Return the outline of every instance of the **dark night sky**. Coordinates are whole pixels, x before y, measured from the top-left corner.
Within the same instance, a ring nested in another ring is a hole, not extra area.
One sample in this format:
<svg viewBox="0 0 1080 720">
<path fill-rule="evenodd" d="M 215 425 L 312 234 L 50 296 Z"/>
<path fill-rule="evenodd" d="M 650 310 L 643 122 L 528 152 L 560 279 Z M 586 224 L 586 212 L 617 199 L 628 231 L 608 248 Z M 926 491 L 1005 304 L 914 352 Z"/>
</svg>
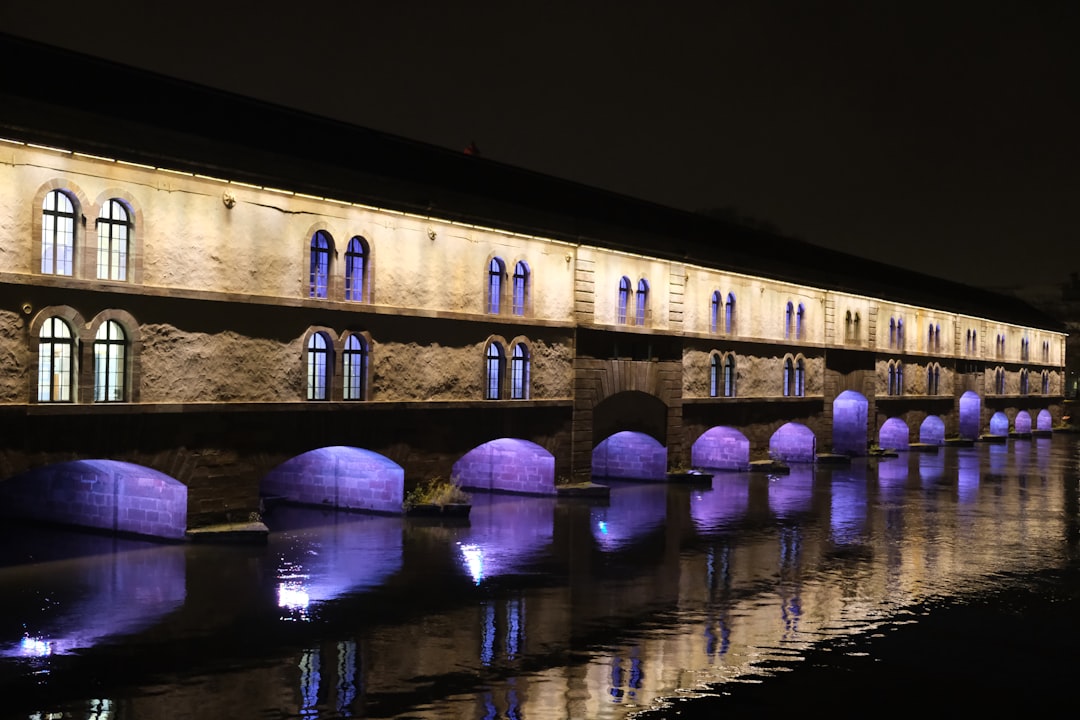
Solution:
<svg viewBox="0 0 1080 720">
<path fill-rule="evenodd" d="M 457 150 L 474 140 L 485 157 L 688 210 L 728 207 L 812 242 L 972 284 L 1001 285 L 1063 281 L 1080 263 L 1076 239 L 1080 210 L 1080 3 L 834 2 L 563 2 L 307 2 L 291 4 L 190 0 L 148 15 L 141 0 L 93 2 L 0 0 L 0 30 Z"/>
</svg>

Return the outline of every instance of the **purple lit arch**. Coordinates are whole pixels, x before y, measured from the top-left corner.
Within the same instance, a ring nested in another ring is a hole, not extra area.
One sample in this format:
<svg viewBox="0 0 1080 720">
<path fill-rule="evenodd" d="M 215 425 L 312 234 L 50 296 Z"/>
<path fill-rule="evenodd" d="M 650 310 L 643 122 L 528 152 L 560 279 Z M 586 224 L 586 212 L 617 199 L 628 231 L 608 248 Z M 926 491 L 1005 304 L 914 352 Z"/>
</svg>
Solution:
<svg viewBox="0 0 1080 720">
<path fill-rule="evenodd" d="M 945 427 L 944 422 L 940 417 L 931 415 L 925 418 L 920 427 L 919 436 L 919 442 L 926 444 L 940 446 L 944 445 L 945 433 Z"/>
<path fill-rule="evenodd" d="M 666 478 L 667 448 L 652 437 L 642 432 L 622 431 L 609 436 L 595 447 L 592 454 L 592 474 L 597 477 L 648 480 Z"/>
<path fill-rule="evenodd" d="M 343 446 L 331 446 L 310 451 L 295 457 L 278 466 L 264 477 L 261 488 L 263 494 L 280 497 L 299 504 L 354 510 L 394 513 L 402 512 L 404 472 L 400 466 L 382 455 L 365 449 Z"/>
<path fill-rule="evenodd" d="M 462 486 L 469 489 L 539 495 L 556 495 L 554 472 L 555 462 L 554 456 L 540 445 L 523 439 L 501 438 L 483 444 L 470 451 L 453 465 L 452 476 L 458 480 Z"/>
<path fill-rule="evenodd" d="M 1014 422 L 1014 428 L 1017 433 L 1030 433 L 1032 429 L 1032 424 L 1030 415 L 1026 410 L 1022 410 L 1017 413 Z"/>
<path fill-rule="evenodd" d="M 813 432 L 806 426 L 799 423 L 789 422 L 777 429 L 770 438 L 769 445 L 770 456 L 780 461 L 797 463 L 814 462 L 816 457 L 816 438 Z"/>
<path fill-rule="evenodd" d="M 995 435 L 1007 435 L 1009 431 L 1009 420 L 1006 414 L 1000 411 L 995 413 L 990 419 L 989 428 L 990 434 Z"/>
<path fill-rule="evenodd" d="M 749 441 L 742 432 L 732 427 L 716 426 L 704 432 L 693 445 L 691 451 L 691 463 L 693 467 L 698 468 L 729 470 L 744 470 L 749 468 Z"/>
<path fill-rule="evenodd" d="M 879 445 L 882 449 L 891 450 L 906 450 L 910 443 L 910 432 L 906 423 L 903 419 L 894 417 L 886 420 L 883 424 L 879 432 Z"/>
<path fill-rule="evenodd" d="M 1047 409 L 1043 409 L 1038 412 L 1036 423 L 1036 429 L 1040 431 L 1048 431 L 1052 429 L 1052 424 L 1053 422 L 1051 413 Z"/>
<path fill-rule="evenodd" d="M 971 391 L 967 391 L 959 398 L 959 424 L 960 436 L 965 439 L 973 440 L 978 438 L 980 431 L 981 399 L 979 395 Z"/>
<path fill-rule="evenodd" d="M 835 452 L 852 455 L 861 456 L 866 454 L 868 422 L 868 398 L 857 392 L 848 390 L 839 394 L 833 403 L 833 447 Z"/>
</svg>

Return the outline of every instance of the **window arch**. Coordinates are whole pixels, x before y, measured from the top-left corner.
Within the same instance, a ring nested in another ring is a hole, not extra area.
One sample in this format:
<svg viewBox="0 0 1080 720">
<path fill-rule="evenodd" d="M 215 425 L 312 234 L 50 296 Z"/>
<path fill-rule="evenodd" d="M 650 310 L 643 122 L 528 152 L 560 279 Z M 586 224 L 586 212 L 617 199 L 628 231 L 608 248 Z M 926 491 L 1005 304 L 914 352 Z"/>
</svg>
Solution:
<svg viewBox="0 0 1080 720">
<path fill-rule="evenodd" d="M 315 332 L 310 335 L 307 345 L 307 399 L 321 401 L 329 399 L 331 358 L 331 342 L 324 332 Z"/>
<path fill-rule="evenodd" d="M 735 313 L 736 307 L 736 295 L 732 292 L 728 292 L 727 299 L 724 310 L 724 321 L 725 333 L 730 334 L 734 334 L 736 325 L 735 321 L 736 317 Z"/>
<path fill-rule="evenodd" d="M 805 308 L 803 303 L 799 303 L 796 312 L 796 328 L 795 337 L 798 339 L 804 339 L 805 335 Z"/>
<path fill-rule="evenodd" d="M 370 247 L 365 239 L 360 236 L 353 236 L 347 246 L 345 256 L 345 301 L 365 302 L 368 298 L 368 284 Z"/>
<path fill-rule="evenodd" d="M 330 269 L 333 241 L 330 235 L 326 231 L 318 230 L 313 234 L 310 245 L 310 259 L 309 296 L 313 298 L 327 298 L 329 289 Z"/>
<path fill-rule="evenodd" d="M 635 321 L 636 325 L 641 326 L 645 325 L 646 317 L 648 310 L 649 284 L 646 279 L 641 278 L 638 283 L 637 288 Z"/>
<path fill-rule="evenodd" d="M 510 373 L 510 399 L 528 399 L 530 395 L 530 356 L 528 348 L 525 343 L 519 341 L 514 344 L 511 352 Z"/>
<path fill-rule="evenodd" d="M 1041 393 L 1044 395 L 1050 395 L 1050 376 L 1049 371 L 1043 370 L 1041 373 Z"/>
<path fill-rule="evenodd" d="M 793 359 L 789 356 L 784 359 L 783 375 L 782 388 L 784 397 L 793 395 L 794 383 L 794 366 Z"/>
<path fill-rule="evenodd" d="M 97 279 L 124 281 L 128 280 L 128 267 L 129 245 L 133 227 L 130 209 L 119 199 L 111 198 L 103 205 L 97 221 L 98 239 L 97 266 Z"/>
<path fill-rule="evenodd" d="M 932 363 L 927 366 L 927 395 L 935 395 L 939 394 L 940 366 L 938 363 Z"/>
<path fill-rule="evenodd" d="M 889 348 L 896 348 L 897 337 L 896 332 L 896 320 L 894 317 L 890 317 L 889 324 Z"/>
<path fill-rule="evenodd" d="M 1019 371 L 1019 391 L 1021 395 L 1027 395 L 1029 391 L 1029 373 L 1028 369 L 1024 368 Z"/>
<path fill-rule="evenodd" d="M 789 339 L 792 338 L 794 317 L 794 307 L 793 303 L 789 301 L 786 305 L 785 312 L 785 339 Z"/>
<path fill-rule="evenodd" d="M 724 306 L 723 297 L 719 290 L 712 292 L 711 300 L 709 326 L 709 332 L 716 333 L 720 327 L 720 320 Z"/>
<path fill-rule="evenodd" d="M 61 190 L 52 190 L 44 198 L 42 209 L 41 273 L 72 276 L 74 268 L 76 206 L 69 194 Z"/>
<path fill-rule="evenodd" d="M 710 354 L 709 379 L 709 397 L 716 397 L 719 395 L 720 379 L 722 364 L 721 358 L 718 353 L 714 352 Z"/>
<path fill-rule="evenodd" d="M 734 352 L 726 354 L 723 361 L 722 387 L 722 393 L 724 397 L 734 397 L 736 393 L 736 361 Z"/>
<path fill-rule="evenodd" d="M 500 314 L 502 307 L 502 297 L 506 270 L 504 261 L 498 257 L 492 257 L 488 263 L 487 276 L 487 312 L 490 314 Z"/>
<path fill-rule="evenodd" d="M 853 327 L 853 317 L 851 312 L 849 309 L 845 314 L 845 332 L 844 336 L 845 342 L 849 343 L 854 341 Z"/>
<path fill-rule="evenodd" d="M 940 331 L 940 323 L 934 324 L 934 350 L 939 352 L 941 348 Z"/>
<path fill-rule="evenodd" d="M 108 320 L 100 325 L 96 333 L 93 347 L 94 363 L 94 402 L 124 402 L 127 398 L 127 337 L 120 323 L 114 320 Z"/>
<path fill-rule="evenodd" d="M 1049 362 L 1049 354 L 1050 356 L 1049 347 L 1049 342 L 1044 340 L 1042 343 L 1042 362 Z"/>
<path fill-rule="evenodd" d="M 996 394 L 1005 394 L 1005 371 L 1001 366 L 994 369 L 994 388 Z"/>
<path fill-rule="evenodd" d="M 38 402 L 72 402 L 74 395 L 75 379 L 77 375 L 75 363 L 75 339 L 70 326 L 63 319 L 54 316 L 46 319 L 39 332 L 38 359 L 38 381 L 37 398 Z"/>
<path fill-rule="evenodd" d="M 632 292 L 631 282 L 628 277 L 624 276 L 620 279 L 618 292 L 617 315 L 617 323 L 626 325 L 628 308 Z"/>
<path fill-rule="evenodd" d="M 1021 360 L 1025 361 L 1029 360 L 1030 350 L 1030 345 L 1029 340 L 1026 336 L 1021 339 Z"/>
<path fill-rule="evenodd" d="M 784 361 L 783 380 L 783 395 L 788 396 L 803 397 L 805 392 L 805 359 L 800 355 L 793 358 L 790 356 L 785 357 Z"/>
<path fill-rule="evenodd" d="M 530 278 L 531 272 L 528 264 L 524 261 L 518 261 L 515 265 L 512 288 L 512 311 L 514 315 L 521 316 L 525 316 L 530 296 Z"/>
<path fill-rule="evenodd" d="M 896 325 L 896 347 L 901 350 L 903 350 L 905 346 L 905 342 L 904 323 L 902 318 L 898 318 Z"/>
<path fill-rule="evenodd" d="M 505 352 L 501 344 L 496 341 L 490 341 L 486 347 L 485 356 L 485 372 L 486 376 L 485 391 L 485 399 L 493 400 L 502 399 L 503 378 L 505 366 Z"/>
<path fill-rule="evenodd" d="M 349 401 L 365 400 L 367 396 L 367 378 L 369 363 L 368 341 L 360 334 L 353 333 L 348 335 L 345 341 L 342 352 L 343 386 L 343 399 Z"/>
<path fill-rule="evenodd" d="M 903 395 L 904 386 L 903 369 L 903 363 L 898 360 L 888 362 L 888 376 L 887 395 L 894 396 Z"/>
</svg>

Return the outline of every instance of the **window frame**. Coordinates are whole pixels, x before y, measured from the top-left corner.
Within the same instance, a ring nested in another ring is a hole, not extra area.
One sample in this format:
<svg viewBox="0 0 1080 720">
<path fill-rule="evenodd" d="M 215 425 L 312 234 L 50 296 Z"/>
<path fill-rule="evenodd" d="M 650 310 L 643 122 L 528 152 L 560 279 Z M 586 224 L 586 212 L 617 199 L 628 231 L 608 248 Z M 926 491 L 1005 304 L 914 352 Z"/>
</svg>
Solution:
<svg viewBox="0 0 1080 720">
<path fill-rule="evenodd" d="M 95 333 L 93 344 L 93 403 L 122 403 L 128 401 L 130 375 L 128 367 L 130 341 L 127 332 L 121 323 L 114 319 L 106 319 L 99 326 Z"/>
<path fill-rule="evenodd" d="M 312 233 L 309 245 L 309 297 L 315 299 L 328 299 L 330 294 L 330 285 L 332 256 L 334 245 L 332 236 L 325 230 L 320 229 Z"/>
<path fill-rule="evenodd" d="M 78 225 L 76 221 L 80 214 L 78 201 L 68 191 L 61 189 L 52 189 L 46 193 L 41 206 L 41 259 L 39 265 L 41 274 L 63 277 L 74 277 L 76 268 L 77 229 Z M 56 207 L 56 198 L 62 198 L 70 210 L 61 210 Z M 60 243 L 61 233 L 67 236 L 67 242 Z M 61 263 L 66 272 L 57 271 Z M 62 231 L 61 224 L 69 226 Z M 63 260 L 59 259 L 61 255 L 65 256 Z M 53 207 L 49 207 L 51 199 Z"/>
<path fill-rule="evenodd" d="M 134 233 L 133 210 L 126 202 L 114 197 L 105 201 L 96 220 L 96 226 L 98 237 L 96 271 L 96 279 L 120 282 L 127 282 L 130 276 L 130 261 L 132 237 Z"/>
<path fill-rule="evenodd" d="M 509 371 L 510 389 L 510 400 L 526 400 L 530 398 L 530 364 L 531 354 L 528 347 L 524 341 L 518 341 L 513 344 L 510 354 L 510 367 Z"/>
<path fill-rule="evenodd" d="M 76 333 L 68 321 L 57 315 L 50 315 L 43 322 L 38 332 L 38 354 L 36 402 L 45 404 L 74 403 L 77 396 L 78 360 L 77 354 L 78 340 Z M 65 349 L 59 354 L 67 356 L 61 360 L 63 366 L 59 374 L 62 378 L 66 377 L 66 381 L 56 382 L 57 353 L 58 348 Z M 57 324 L 65 330 L 67 336 L 59 337 L 54 334 Z M 58 388 L 63 390 L 66 397 L 55 397 Z M 49 378 L 49 382 L 42 382 L 45 377 Z"/>
<path fill-rule="evenodd" d="M 368 292 L 370 261 L 370 246 L 362 236 L 357 235 L 349 239 L 345 254 L 344 299 L 347 301 L 364 303 L 368 301 Z"/>
<path fill-rule="evenodd" d="M 314 402 L 322 402 L 329 401 L 331 397 L 333 358 L 333 340 L 322 330 L 311 332 L 306 343 L 305 363 L 306 367 L 306 400 Z"/>
<path fill-rule="evenodd" d="M 342 400 L 351 402 L 368 400 L 368 377 L 370 345 L 368 339 L 359 333 L 348 333 L 342 345 Z"/>
</svg>

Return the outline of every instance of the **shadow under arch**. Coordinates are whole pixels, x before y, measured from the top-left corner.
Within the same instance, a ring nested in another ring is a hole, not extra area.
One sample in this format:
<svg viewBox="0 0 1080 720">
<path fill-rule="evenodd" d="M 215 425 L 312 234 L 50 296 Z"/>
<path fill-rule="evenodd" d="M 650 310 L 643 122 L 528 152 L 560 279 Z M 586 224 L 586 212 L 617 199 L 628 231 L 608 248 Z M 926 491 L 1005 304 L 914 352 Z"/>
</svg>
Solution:
<svg viewBox="0 0 1080 720">
<path fill-rule="evenodd" d="M 1030 414 L 1025 410 L 1020 410 L 1017 414 L 1014 420 L 1014 430 L 1018 433 L 1030 433 L 1032 429 L 1032 424 Z"/>
<path fill-rule="evenodd" d="M 603 440 L 622 431 L 632 431 L 650 436 L 662 445 L 667 445 L 667 420 L 668 408 L 664 401 L 653 395 L 642 391 L 628 390 L 613 394 L 598 403 L 593 409 L 593 447 L 598 446 Z"/>
<path fill-rule="evenodd" d="M 702 468 L 741 471 L 750 468 L 750 444 L 748 438 L 737 428 L 726 426 L 715 426 L 702 433 L 691 447 L 691 465 L 696 468 Z"/>
<path fill-rule="evenodd" d="M 263 496 L 276 496 L 297 504 L 353 510 L 401 514 L 404 489 L 404 471 L 402 467 L 383 455 L 364 449 L 346 446 L 330 446 L 309 451 L 290 459 L 271 470 L 263 479 L 259 488 Z"/>
<path fill-rule="evenodd" d="M 910 442 L 910 431 L 905 421 L 902 418 L 894 417 L 886 420 L 882 425 L 879 431 L 878 443 L 881 448 L 887 450 L 904 450 L 908 449 Z"/>
<path fill-rule="evenodd" d="M 973 391 L 967 391 L 959 398 L 959 430 L 961 439 L 976 440 L 980 433 L 981 397 Z"/>
<path fill-rule="evenodd" d="M 593 477 L 644 480 L 665 479 L 667 464 L 667 448 L 647 433 L 632 431 L 622 431 L 614 434 L 599 443 L 592 451 L 592 473 Z"/>
<path fill-rule="evenodd" d="M 184 540 L 187 527 L 187 511 L 188 489 L 183 483 L 154 469 L 127 462 L 104 459 L 91 459 L 64 462 L 31 469 L 0 484 L 0 507 L 6 516 L 110 531 L 116 533 L 176 540 Z"/>
<path fill-rule="evenodd" d="M 769 451 L 770 457 L 784 462 L 811 463 L 816 460 L 816 437 L 811 429 L 801 423 L 793 422 L 788 422 L 777 429 L 770 438 L 769 445 Z"/>
<path fill-rule="evenodd" d="M 836 453 L 860 456 L 866 455 L 868 420 L 868 400 L 862 394 L 852 390 L 845 390 L 837 396 L 833 403 L 833 448 Z"/>
<path fill-rule="evenodd" d="M 998 411 L 990 418 L 989 427 L 990 434 L 995 435 L 1007 435 L 1009 431 L 1009 421 L 1008 417 L 1004 412 Z"/>
<path fill-rule="evenodd" d="M 920 443 L 938 446 L 943 446 L 945 438 L 945 426 L 944 422 L 940 417 L 933 415 L 928 415 L 920 425 L 919 438 Z"/>
<path fill-rule="evenodd" d="M 555 457 L 542 446 L 528 440 L 512 438 L 499 438 L 480 445 L 467 453 L 452 465 L 452 476 L 464 489 L 536 495 L 557 495 L 554 475 Z"/>
</svg>

